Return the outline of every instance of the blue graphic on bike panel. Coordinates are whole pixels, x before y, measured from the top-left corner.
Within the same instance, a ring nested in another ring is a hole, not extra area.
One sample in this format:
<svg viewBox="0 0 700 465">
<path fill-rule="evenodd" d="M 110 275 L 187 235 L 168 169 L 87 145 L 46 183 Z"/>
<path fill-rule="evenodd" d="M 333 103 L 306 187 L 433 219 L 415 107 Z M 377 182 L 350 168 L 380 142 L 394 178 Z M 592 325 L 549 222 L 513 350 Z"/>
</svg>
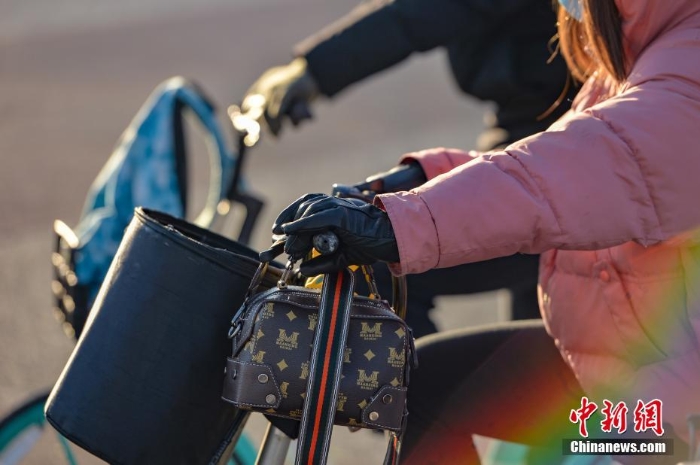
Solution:
<svg viewBox="0 0 700 465">
<path fill-rule="evenodd" d="M 233 153 L 228 150 L 212 106 L 190 82 L 178 77 L 165 81 L 149 97 L 122 136 L 111 156 L 91 186 L 79 223 L 75 230 L 80 244 L 75 253 L 75 270 L 79 284 L 89 287 L 89 302 L 93 301 L 120 243 L 125 229 L 132 217 L 135 206 L 142 206 L 180 217 L 186 214 L 183 200 L 186 196 L 178 175 L 175 119 L 181 107 L 195 113 L 204 131 L 210 158 L 210 187 L 205 208 L 194 222 L 203 227 L 209 226 L 215 215 L 217 203 L 226 195 L 225 189 L 230 183 L 236 159 Z"/>
</svg>

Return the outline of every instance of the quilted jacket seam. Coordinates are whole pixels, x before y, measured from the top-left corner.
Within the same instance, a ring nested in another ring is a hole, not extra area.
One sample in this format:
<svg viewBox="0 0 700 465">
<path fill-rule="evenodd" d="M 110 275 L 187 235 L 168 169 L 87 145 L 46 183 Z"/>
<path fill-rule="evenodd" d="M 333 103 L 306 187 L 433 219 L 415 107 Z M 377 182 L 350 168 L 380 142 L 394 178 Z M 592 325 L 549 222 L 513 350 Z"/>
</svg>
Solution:
<svg viewBox="0 0 700 465">
<path fill-rule="evenodd" d="M 587 112 L 590 116 L 603 123 L 618 139 L 624 143 L 628 150 L 631 157 L 634 161 L 639 171 L 639 174 L 645 187 L 647 196 L 652 206 L 655 222 L 655 232 L 657 237 L 649 231 L 649 239 L 656 240 L 662 240 L 659 233 L 661 230 L 661 222 L 657 202 L 654 195 L 646 172 L 643 166 L 642 159 L 639 155 L 639 151 L 633 143 L 612 125 L 612 123 L 603 118 L 598 112 L 591 110 Z"/>
</svg>

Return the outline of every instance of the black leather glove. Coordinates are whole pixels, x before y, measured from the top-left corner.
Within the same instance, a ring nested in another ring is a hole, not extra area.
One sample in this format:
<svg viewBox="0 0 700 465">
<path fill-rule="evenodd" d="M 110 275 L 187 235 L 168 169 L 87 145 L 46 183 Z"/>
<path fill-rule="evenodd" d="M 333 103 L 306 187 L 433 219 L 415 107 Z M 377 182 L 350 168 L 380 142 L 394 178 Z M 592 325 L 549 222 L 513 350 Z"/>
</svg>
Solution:
<svg viewBox="0 0 700 465">
<path fill-rule="evenodd" d="M 310 104 L 319 94 L 318 87 L 314 79 L 307 70 L 306 60 L 302 58 L 297 58 L 287 65 L 271 68 L 261 75 L 248 91 L 241 106 L 243 112 L 261 113 L 269 130 L 276 136 L 280 133 L 285 118 L 289 117 L 295 126 L 304 120 L 312 118 Z"/>
<path fill-rule="evenodd" d="M 302 263 L 300 271 L 307 276 L 336 271 L 351 265 L 369 265 L 378 261 L 399 262 L 398 247 L 391 223 L 386 212 L 370 204 L 354 199 L 343 199 L 322 194 L 307 194 L 294 202 L 281 212 L 273 226 L 273 233 L 286 235 L 285 253 L 296 259 L 306 257 L 312 249 L 314 235 L 331 230 L 338 236 L 340 243 L 336 251 L 328 255 L 323 255 Z"/>
</svg>

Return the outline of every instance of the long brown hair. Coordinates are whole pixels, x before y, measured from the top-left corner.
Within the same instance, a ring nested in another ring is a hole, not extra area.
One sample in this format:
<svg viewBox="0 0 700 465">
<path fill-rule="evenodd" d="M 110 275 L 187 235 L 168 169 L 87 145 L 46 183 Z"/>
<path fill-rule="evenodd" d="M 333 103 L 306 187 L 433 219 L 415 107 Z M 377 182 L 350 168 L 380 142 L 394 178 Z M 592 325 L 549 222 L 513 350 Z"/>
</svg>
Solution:
<svg viewBox="0 0 700 465">
<path fill-rule="evenodd" d="M 583 18 L 580 22 L 571 17 L 563 7 L 559 7 L 558 20 L 558 34 L 561 52 L 567 63 L 574 78 L 584 81 L 596 72 L 608 75 L 619 83 L 625 80 L 627 76 L 627 63 L 623 46 L 621 17 L 614 0 L 578 0 L 582 2 L 583 12 Z"/>
</svg>

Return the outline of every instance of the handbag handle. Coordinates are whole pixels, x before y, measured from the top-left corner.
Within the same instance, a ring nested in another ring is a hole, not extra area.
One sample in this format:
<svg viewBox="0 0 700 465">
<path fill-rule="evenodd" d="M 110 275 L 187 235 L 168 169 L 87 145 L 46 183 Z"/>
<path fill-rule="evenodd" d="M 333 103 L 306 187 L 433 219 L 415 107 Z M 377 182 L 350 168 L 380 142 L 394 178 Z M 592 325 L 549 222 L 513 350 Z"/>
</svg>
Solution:
<svg viewBox="0 0 700 465">
<path fill-rule="evenodd" d="M 396 276 L 392 275 L 392 296 L 391 307 L 399 317 L 405 320 L 407 315 L 407 282 L 405 276 Z M 313 237 L 314 248 L 322 255 L 327 255 L 336 251 L 340 242 L 336 235 L 330 231 L 318 234 Z M 262 263 L 269 263 L 283 253 L 286 241 L 286 237 L 282 237 L 277 236 L 276 240 L 270 248 L 259 255 Z M 371 294 L 380 299 L 371 266 L 361 265 L 360 267 L 367 282 Z M 278 283 L 278 287 L 285 288 L 289 283 L 290 278 L 294 274 L 293 269 L 295 261 L 289 260 L 283 274 Z M 250 295 L 255 293 L 260 283 L 253 280 L 251 283 Z"/>
<path fill-rule="evenodd" d="M 267 272 L 272 261 L 283 253 L 286 241 L 286 237 L 281 237 L 267 250 L 259 254 L 261 261 L 247 290 L 243 303 L 232 319 L 228 335 L 230 340 L 242 329 L 239 321 L 251 297 L 255 295 Z M 405 276 L 392 276 L 392 297 L 391 308 L 403 321 L 407 318 L 407 284 Z M 294 266 L 296 261 L 289 259 L 277 284 L 280 289 L 286 288 L 294 274 Z M 372 270 L 370 266 L 362 265 L 361 269 L 371 293 L 380 298 Z M 314 237 L 314 244 L 318 242 L 320 234 Z M 329 239 L 330 235 L 325 235 L 325 239 Z M 331 236 L 335 237 L 334 233 L 330 232 Z M 336 236 L 336 248 L 338 242 Z"/>
<path fill-rule="evenodd" d="M 406 320 L 407 314 L 407 281 L 405 276 L 396 276 L 392 275 L 392 287 L 393 291 L 392 296 L 392 307 L 396 313 L 402 320 Z"/>
</svg>

